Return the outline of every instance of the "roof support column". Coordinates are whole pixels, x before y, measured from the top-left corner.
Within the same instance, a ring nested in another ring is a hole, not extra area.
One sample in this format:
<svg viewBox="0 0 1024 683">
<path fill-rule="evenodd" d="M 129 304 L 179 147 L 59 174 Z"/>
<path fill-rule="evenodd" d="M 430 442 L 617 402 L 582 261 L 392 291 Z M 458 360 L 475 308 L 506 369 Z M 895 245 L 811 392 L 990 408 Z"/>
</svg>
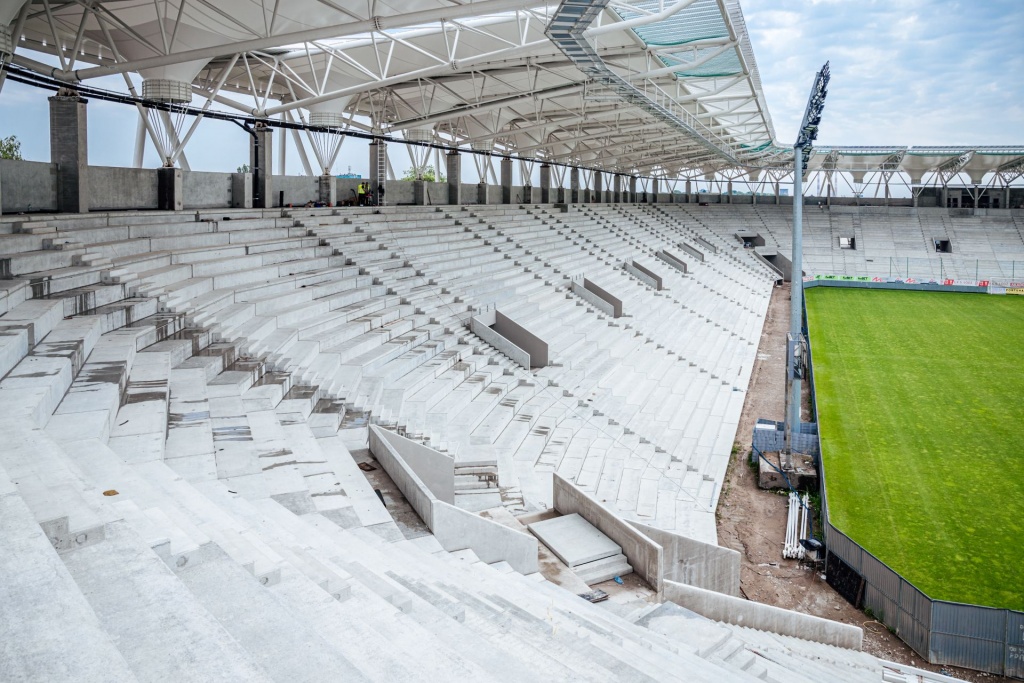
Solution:
<svg viewBox="0 0 1024 683">
<path fill-rule="evenodd" d="M 622 176 L 619 174 L 615 174 L 613 178 L 613 203 L 622 203 Z"/>
<path fill-rule="evenodd" d="M 448 203 L 451 205 L 459 205 L 462 203 L 461 192 L 461 154 L 456 150 L 450 150 L 446 155 L 446 170 L 448 186 Z"/>
<path fill-rule="evenodd" d="M 540 167 L 540 177 L 541 203 L 546 204 L 551 203 L 551 167 L 547 164 L 542 164 Z"/>
<path fill-rule="evenodd" d="M 87 135 L 87 101 L 73 91 L 61 89 L 58 94 L 49 98 L 51 163 L 57 166 L 57 208 L 59 212 L 74 213 L 85 213 L 89 211 L 88 152 Z"/>
<path fill-rule="evenodd" d="M 651 194 L 650 203 L 659 203 L 659 178 L 652 178 L 652 190 Z"/>
<path fill-rule="evenodd" d="M 577 204 L 580 200 L 580 171 L 578 167 L 572 167 L 570 171 L 570 203 Z"/>
<path fill-rule="evenodd" d="M 637 177 L 631 175 L 629 185 L 629 201 L 632 203 L 636 203 L 637 197 Z"/>
<path fill-rule="evenodd" d="M 262 122 L 256 122 L 250 141 L 250 168 L 253 175 L 253 202 L 254 208 L 272 208 L 274 204 L 272 174 L 272 129 Z"/>
<path fill-rule="evenodd" d="M 512 204 L 512 196 L 513 174 L 512 159 L 508 157 L 502 157 L 500 164 L 500 174 L 502 193 L 502 204 Z"/>
<path fill-rule="evenodd" d="M 603 179 L 601 171 L 595 171 L 594 176 L 594 203 L 603 203 L 604 198 L 603 193 Z"/>
</svg>

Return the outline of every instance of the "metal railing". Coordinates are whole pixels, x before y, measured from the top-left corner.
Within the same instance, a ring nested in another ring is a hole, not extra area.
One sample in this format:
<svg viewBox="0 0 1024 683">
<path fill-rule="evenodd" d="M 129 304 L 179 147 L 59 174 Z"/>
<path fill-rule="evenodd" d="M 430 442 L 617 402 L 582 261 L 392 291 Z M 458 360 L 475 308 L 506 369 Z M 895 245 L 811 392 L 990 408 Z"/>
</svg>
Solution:
<svg viewBox="0 0 1024 683">
<path fill-rule="evenodd" d="M 910 258 L 890 257 L 888 264 L 888 278 L 893 279 L 913 279 L 919 281 L 965 280 L 1007 282 L 1024 282 L 1024 260 L 999 260 L 967 259 L 954 256 L 935 258 Z"/>
</svg>

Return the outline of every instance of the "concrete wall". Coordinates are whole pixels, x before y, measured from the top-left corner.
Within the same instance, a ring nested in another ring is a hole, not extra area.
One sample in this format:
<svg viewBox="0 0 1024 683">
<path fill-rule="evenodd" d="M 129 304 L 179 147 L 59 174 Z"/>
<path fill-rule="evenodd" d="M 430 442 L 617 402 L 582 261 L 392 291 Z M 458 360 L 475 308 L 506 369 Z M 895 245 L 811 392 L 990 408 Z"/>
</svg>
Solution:
<svg viewBox="0 0 1024 683">
<path fill-rule="evenodd" d="M 385 431 L 372 424 L 369 429 L 369 448 L 371 452 L 388 474 L 413 508 L 428 527 L 432 529 L 433 521 L 433 503 L 435 498 L 426 485 L 404 461 L 399 453 L 384 436 Z"/>
<path fill-rule="evenodd" d="M 495 310 L 495 321 L 493 328 L 497 333 L 508 339 L 518 347 L 526 351 L 530 357 L 529 367 L 546 367 L 548 363 L 548 344 L 521 325 L 499 311 Z"/>
<path fill-rule="evenodd" d="M 272 180 L 273 186 L 270 206 L 278 207 L 282 205 L 279 200 L 280 192 L 284 191 L 283 205 L 301 206 L 310 201 L 319 201 L 319 189 L 318 178 L 314 176 L 285 176 L 273 175 Z"/>
<path fill-rule="evenodd" d="M 158 182 L 156 169 L 141 169 L 117 167 L 104 167 L 90 166 L 89 173 L 90 210 L 154 209 L 158 208 Z"/>
<path fill-rule="evenodd" d="M 701 262 L 705 261 L 704 255 L 701 251 L 685 242 L 679 242 L 680 248 L 687 254 Z"/>
<path fill-rule="evenodd" d="M 628 522 L 646 536 L 662 547 L 662 580 L 669 580 L 733 596 L 739 596 L 740 582 L 740 553 L 734 550 L 703 542 L 636 522 Z"/>
<path fill-rule="evenodd" d="M 518 572 L 528 574 L 538 571 L 538 543 L 536 538 L 475 514 L 435 500 L 433 512 L 433 533 L 443 548 L 450 552 L 471 548 L 482 562 L 490 563 L 506 561 Z"/>
<path fill-rule="evenodd" d="M 230 207 L 232 203 L 232 173 L 224 173 L 183 171 L 184 205 L 185 209 L 220 208 Z"/>
<path fill-rule="evenodd" d="M 450 504 L 454 503 L 454 459 L 435 450 L 390 431 L 373 427 L 379 437 L 388 442 L 399 454 L 404 461 L 437 499 Z"/>
<path fill-rule="evenodd" d="M 659 291 L 663 289 L 663 280 L 661 276 L 634 261 L 630 261 L 625 264 L 625 270 L 638 279 L 653 287 Z"/>
<path fill-rule="evenodd" d="M 489 311 L 473 317 L 470 323 L 470 328 L 473 333 L 480 337 L 487 343 L 493 346 L 518 364 L 526 368 L 530 368 L 530 354 L 496 331 L 492 327 L 496 318 L 495 311 Z"/>
<path fill-rule="evenodd" d="M 858 627 L 722 594 L 712 591 L 667 580 L 664 584 L 664 599 L 670 601 L 710 619 L 730 624 L 771 632 L 849 649 L 861 650 L 864 632 Z"/>
<path fill-rule="evenodd" d="M 702 248 L 707 252 L 717 254 L 719 248 L 700 237 L 693 237 L 694 241 L 696 242 L 698 246 Z"/>
<path fill-rule="evenodd" d="M 583 277 L 573 279 L 571 285 L 572 291 L 582 298 L 590 303 L 600 310 L 615 318 L 621 317 L 623 313 L 623 305 L 622 301 L 587 278 Z"/>
<path fill-rule="evenodd" d="M 687 264 L 684 260 L 668 251 L 664 250 L 657 252 L 656 257 L 671 266 L 679 270 L 685 274 L 688 272 L 688 268 Z"/>
<path fill-rule="evenodd" d="M 635 572 L 661 595 L 663 552 L 661 546 L 614 513 L 603 506 L 595 499 L 560 475 L 553 473 L 553 508 L 563 515 L 578 514 L 620 546 Z"/>
<path fill-rule="evenodd" d="M 432 491 L 428 481 L 444 495 L 454 497 L 454 470 L 446 461 L 453 460 L 440 453 L 372 424 L 369 429 L 369 449 L 441 545 L 448 552 L 470 549 L 483 561 L 489 563 L 504 561 L 521 573 L 532 573 L 538 571 L 538 541 L 533 537 L 456 507 L 441 499 Z M 446 478 L 447 484 L 440 483 L 441 478 Z"/>
<path fill-rule="evenodd" d="M 55 165 L 50 163 L 0 159 L 0 200 L 2 213 L 12 213 L 33 211 L 57 211 L 57 178 Z"/>
</svg>

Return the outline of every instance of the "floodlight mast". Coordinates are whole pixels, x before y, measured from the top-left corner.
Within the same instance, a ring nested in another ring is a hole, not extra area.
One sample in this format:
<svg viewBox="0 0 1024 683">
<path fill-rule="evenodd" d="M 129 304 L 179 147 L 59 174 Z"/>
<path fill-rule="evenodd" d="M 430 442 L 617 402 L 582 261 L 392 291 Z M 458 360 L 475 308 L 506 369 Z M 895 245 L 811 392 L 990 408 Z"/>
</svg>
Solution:
<svg viewBox="0 0 1024 683">
<path fill-rule="evenodd" d="M 794 429 L 799 434 L 801 418 L 801 396 L 804 360 L 802 351 L 803 345 L 802 325 L 803 319 L 802 223 L 803 203 L 802 177 L 818 131 L 830 76 L 829 65 L 827 61 L 816 75 L 794 147 L 794 181 L 791 280 L 791 323 L 787 343 L 787 401 L 784 448 L 781 457 L 783 469 L 792 469 L 792 445 Z"/>
</svg>

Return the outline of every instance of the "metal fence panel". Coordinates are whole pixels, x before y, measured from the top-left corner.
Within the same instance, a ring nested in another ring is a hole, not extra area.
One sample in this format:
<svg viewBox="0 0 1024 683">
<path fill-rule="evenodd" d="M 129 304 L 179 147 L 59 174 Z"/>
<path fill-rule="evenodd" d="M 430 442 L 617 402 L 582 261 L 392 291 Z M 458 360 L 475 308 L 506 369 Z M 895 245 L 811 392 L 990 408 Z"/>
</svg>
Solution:
<svg viewBox="0 0 1024 683">
<path fill-rule="evenodd" d="M 932 630 L 937 633 L 1003 642 L 1005 638 L 1006 610 L 950 602 L 937 601 L 933 602 L 932 622 Z"/>
<path fill-rule="evenodd" d="M 1024 612 L 1012 612 L 1007 613 L 1006 631 L 1005 676 L 1024 678 Z"/>
<path fill-rule="evenodd" d="M 1006 655 L 1006 631 L 1007 611 L 971 605 L 934 601 L 932 612 L 932 633 L 928 658 L 934 663 L 966 667 L 996 673 L 1003 673 Z"/>
<path fill-rule="evenodd" d="M 865 552 L 862 562 L 862 570 L 865 577 L 878 591 L 886 596 L 889 600 L 898 601 L 901 577 L 880 561 L 869 553 Z"/>
<path fill-rule="evenodd" d="M 922 592 L 905 580 L 901 579 L 900 588 L 900 622 L 898 628 L 898 635 L 913 649 L 923 657 L 927 656 L 929 645 L 931 602 Z"/>
</svg>

